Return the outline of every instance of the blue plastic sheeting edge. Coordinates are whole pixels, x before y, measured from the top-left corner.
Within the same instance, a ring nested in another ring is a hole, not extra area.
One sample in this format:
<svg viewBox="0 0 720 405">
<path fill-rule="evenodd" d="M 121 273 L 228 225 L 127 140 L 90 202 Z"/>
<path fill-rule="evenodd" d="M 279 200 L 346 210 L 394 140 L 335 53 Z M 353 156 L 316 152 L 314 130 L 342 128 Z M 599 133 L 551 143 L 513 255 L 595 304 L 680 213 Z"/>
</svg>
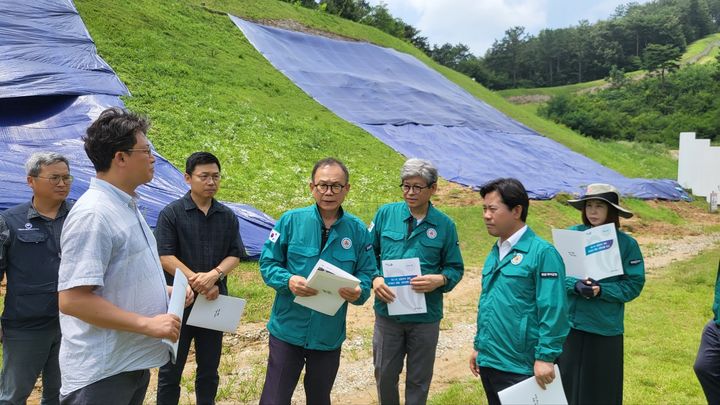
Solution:
<svg viewBox="0 0 720 405">
<path fill-rule="evenodd" d="M 124 105 L 117 96 L 99 95 L 81 96 L 60 96 L 0 99 L 0 211 L 32 199 L 32 191 L 27 185 L 24 163 L 32 153 L 40 151 L 52 151 L 64 155 L 70 162 L 70 170 L 75 179 L 68 199 L 77 199 L 87 190 L 91 177 L 95 177 L 95 171 L 84 150 L 81 138 L 92 121 L 107 107 Z M 155 158 L 154 177 L 151 183 L 140 186 L 137 190 L 139 209 L 151 226 L 155 226 L 160 211 L 169 203 L 183 196 L 189 189 L 181 172 L 153 149 Z M 257 257 L 275 222 L 272 218 L 251 206 L 225 202 L 239 218 L 239 230 L 249 256 Z"/>
<path fill-rule="evenodd" d="M 7 98 L 42 95 L 77 95 L 96 94 L 125 95 L 129 94 L 128 90 L 107 63 L 97 55 L 96 48 L 72 1 L 68 0 L 1 0 L 0 5 L 0 98 Z"/>
<path fill-rule="evenodd" d="M 476 188 L 497 177 L 515 177 L 522 181 L 532 199 L 548 199 L 561 192 L 581 195 L 585 186 L 597 182 L 612 183 L 625 195 L 645 199 L 690 199 L 675 180 L 630 179 L 526 127 L 473 96 L 412 56 L 393 50 L 362 42 L 342 41 L 255 24 L 230 15 L 231 20 L 239 27 L 248 39 L 274 66 L 314 99 L 344 119 L 364 129 L 404 156 L 430 159 L 437 166 L 441 176 L 451 181 Z"/>
</svg>

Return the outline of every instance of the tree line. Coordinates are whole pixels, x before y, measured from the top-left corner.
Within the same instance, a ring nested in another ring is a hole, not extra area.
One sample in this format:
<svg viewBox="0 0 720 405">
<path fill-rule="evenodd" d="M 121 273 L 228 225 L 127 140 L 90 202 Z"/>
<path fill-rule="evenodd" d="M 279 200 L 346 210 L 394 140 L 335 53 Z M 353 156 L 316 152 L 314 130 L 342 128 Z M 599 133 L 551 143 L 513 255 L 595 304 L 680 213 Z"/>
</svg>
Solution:
<svg viewBox="0 0 720 405">
<path fill-rule="evenodd" d="M 690 65 L 677 70 L 678 63 L 656 63 L 650 74 L 641 80 L 628 80 L 621 70 L 617 70 L 609 77 L 610 87 L 593 93 L 562 95 L 556 96 L 538 109 L 538 114 L 563 124 L 584 135 L 603 140 L 624 140 L 651 143 L 662 143 L 677 148 L 679 132 L 696 132 L 699 138 L 720 140 L 720 55 L 711 63 Z"/>
<path fill-rule="evenodd" d="M 592 24 L 585 20 L 572 27 L 553 29 L 543 29 L 536 35 L 531 35 L 521 26 L 512 27 L 505 31 L 503 38 L 496 40 L 483 56 L 474 55 L 465 43 L 431 45 L 418 29 L 391 14 L 384 2 L 372 7 L 364 0 L 282 0 L 306 7 L 316 9 L 377 28 L 389 34 L 409 42 L 439 63 L 465 74 L 491 89 L 556 86 L 584 82 L 607 77 L 613 69 L 632 71 L 643 67 L 643 57 L 649 45 L 664 46 L 684 53 L 687 44 L 720 30 L 720 0 L 655 0 L 645 4 L 632 2 L 619 6 L 609 18 Z"/>
</svg>

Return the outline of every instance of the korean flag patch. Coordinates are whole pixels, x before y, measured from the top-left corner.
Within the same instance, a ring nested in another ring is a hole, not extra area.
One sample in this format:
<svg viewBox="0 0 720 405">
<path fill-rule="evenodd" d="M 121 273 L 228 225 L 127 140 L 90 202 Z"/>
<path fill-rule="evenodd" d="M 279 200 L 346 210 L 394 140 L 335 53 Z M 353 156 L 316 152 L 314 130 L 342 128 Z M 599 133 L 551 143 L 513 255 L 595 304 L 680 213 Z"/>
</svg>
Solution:
<svg viewBox="0 0 720 405">
<path fill-rule="evenodd" d="M 273 229 L 270 234 L 269 236 L 269 240 L 273 243 L 275 243 L 278 239 L 280 237 L 280 233 Z"/>
</svg>

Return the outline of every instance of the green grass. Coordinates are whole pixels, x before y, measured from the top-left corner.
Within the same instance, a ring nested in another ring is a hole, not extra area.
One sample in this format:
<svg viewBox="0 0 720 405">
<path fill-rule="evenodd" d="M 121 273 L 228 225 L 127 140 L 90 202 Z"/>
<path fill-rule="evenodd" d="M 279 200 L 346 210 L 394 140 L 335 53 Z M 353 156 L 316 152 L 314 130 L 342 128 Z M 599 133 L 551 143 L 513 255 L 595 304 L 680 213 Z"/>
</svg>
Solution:
<svg viewBox="0 0 720 405">
<path fill-rule="evenodd" d="M 680 63 L 683 64 L 687 64 L 692 62 L 701 63 L 708 58 L 708 56 L 712 57 L 712 55 L 717 53 L 718 47 L 720 43 L 720 33 L 715 33 L 692 43 L 688 46 L 686 51 L 681 58 Z M 708 53 L 706 56 L 700 56 L 704 53 Z"/>
<path fill-rule="evenodd" d="M 634 301 L 626 305 L 625 329 L 624 404 L 705 404 L 705 399 L 692 369 L 699 344 L 700 336 L 705 324 L 712 316 L 711 310 L 720 245 L 690 260 L 674 263 L 648 279 L 640 296 Z M 454 384 L 430 398 L 430 404 L 486 404 L 485 395 L 479 380 L 469 377 Z"/>
</svg>

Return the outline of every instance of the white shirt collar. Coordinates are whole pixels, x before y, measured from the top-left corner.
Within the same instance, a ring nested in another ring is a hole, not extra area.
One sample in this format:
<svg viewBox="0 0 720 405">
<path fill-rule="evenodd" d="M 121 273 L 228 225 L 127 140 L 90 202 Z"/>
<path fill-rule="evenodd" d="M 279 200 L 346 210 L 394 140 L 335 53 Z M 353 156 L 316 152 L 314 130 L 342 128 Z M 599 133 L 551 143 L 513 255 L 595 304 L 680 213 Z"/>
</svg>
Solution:
<svg viewBox="0 0 720 405">
<path fill-rule="evenodd" d="M 525 225 L 517 231 L 506 240 L 502 244 L 498 238 L 497 245 L 499 249 L 499 260 L 503 260 L 503 259 L 512 249 L 515 246 L 527 229 L 527 225 Z"/>
</svg>

